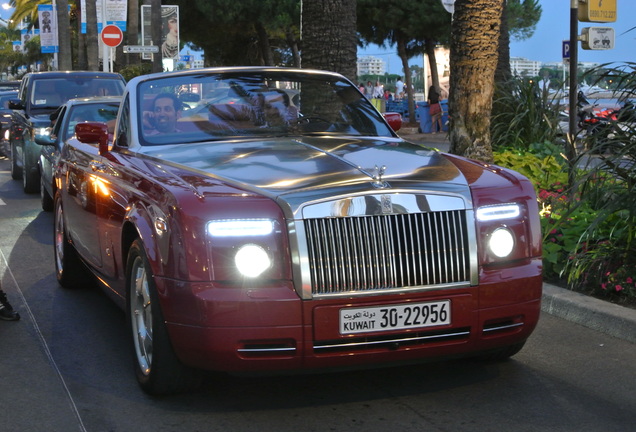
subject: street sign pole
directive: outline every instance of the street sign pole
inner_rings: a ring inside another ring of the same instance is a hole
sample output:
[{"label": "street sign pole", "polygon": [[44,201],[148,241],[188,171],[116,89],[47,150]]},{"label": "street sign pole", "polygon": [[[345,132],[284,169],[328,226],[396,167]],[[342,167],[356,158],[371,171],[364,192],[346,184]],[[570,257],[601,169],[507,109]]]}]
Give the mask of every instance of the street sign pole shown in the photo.
[{"label": "street sign pole", "polygon": [[570,21],[570,32],[569,61],[570,65],[569,90],[569,128],[565,148],[565,155],[569,166],[568,175],[568,186],[572,187],[574,183],[574,166],[576,154],[576,137],[578,132],[577,127],[577,102],[578,98],[577,93],[578,83],[577,79],[578,61],[578,0],[571,0]]},{"label": "street sign pole", "polygon": [[[110,62],[110,58],[109,57],[110,51],[107,45],[102,41],[103,46],[102,53],[103,60],[102,63],[102,68],[104,72],[108,72],[108,66]],[[107,25],[106,14],[106,0],[102,0],[101,18],[102,22],[102,29]]]},{"label": "street sign pole", "polygon": [[563,60],[562,65],[563,72],[562,77],[562,87],[563,93],[565,96],[566,82],[566,69],[569,65],[570,57],[570,41],[565,39],[562,43],[562,56]]}]

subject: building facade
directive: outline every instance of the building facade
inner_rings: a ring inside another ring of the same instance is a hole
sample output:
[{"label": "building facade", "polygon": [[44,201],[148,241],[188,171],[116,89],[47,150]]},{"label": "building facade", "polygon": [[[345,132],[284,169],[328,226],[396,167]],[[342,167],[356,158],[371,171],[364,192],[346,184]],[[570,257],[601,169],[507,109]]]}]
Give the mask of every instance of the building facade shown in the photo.
[{"label": "building facade", "polygon": [[511,57],[510,62],[511,72],[513,76],[520,77],[531,77],[538,76],[543,63],[539,61],[530,60],[525,58],[519,57]]},{"label": "building facade", "polygon": [[386,71],[386,63],[381,59],[376,57],[370,56],[366,56],[357,59],[357,76],[366,75],[384,75]]}]

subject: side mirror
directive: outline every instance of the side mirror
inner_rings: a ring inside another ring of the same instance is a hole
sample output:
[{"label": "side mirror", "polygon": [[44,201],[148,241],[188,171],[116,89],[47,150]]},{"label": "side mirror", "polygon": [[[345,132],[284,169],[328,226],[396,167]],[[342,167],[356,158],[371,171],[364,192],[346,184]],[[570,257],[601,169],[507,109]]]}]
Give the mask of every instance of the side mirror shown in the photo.
[{"label": "side mirror", "polygon": [[383,114],[383,115],[386,120],[391,128],[396,132],[401,128],[402,124],[402,117],[400,113],[394,112],[387,112]]},{"label": "side mirror", "polygon": [[105,123],[95,122],[83,122],[77,124],[75,127],[75,134],[80,142],[88,144],[98,144],[98,149],[100,156],[109,152],[109,136],[108,127]]},{"label": "side mirror", "polygon": [[17,99],[10,99],[8,103],[8,105],[9,109],[20,110],[24,110],[24,106],[22,105],[21,100]]},{"label": "side mirror", "polygon": [[48,133],[46,134],[35,134],[35,135],[34,139],[36,144],[43,146],[54,146],[55,144],[55,139]]}]

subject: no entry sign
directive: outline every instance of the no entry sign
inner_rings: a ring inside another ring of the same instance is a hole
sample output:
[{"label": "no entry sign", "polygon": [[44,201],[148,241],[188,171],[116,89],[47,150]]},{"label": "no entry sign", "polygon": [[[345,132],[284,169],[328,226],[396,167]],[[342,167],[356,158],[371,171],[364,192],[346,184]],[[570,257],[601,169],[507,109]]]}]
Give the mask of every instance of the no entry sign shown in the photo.
[{"label": "no entry sign", "polygon": [[110,47],[116,47],[121,44],[123,38],[123,34],[121,30],[118,26],[114,25],[108,25],[103,28],[101,35],[101,39],[104,44]]}]

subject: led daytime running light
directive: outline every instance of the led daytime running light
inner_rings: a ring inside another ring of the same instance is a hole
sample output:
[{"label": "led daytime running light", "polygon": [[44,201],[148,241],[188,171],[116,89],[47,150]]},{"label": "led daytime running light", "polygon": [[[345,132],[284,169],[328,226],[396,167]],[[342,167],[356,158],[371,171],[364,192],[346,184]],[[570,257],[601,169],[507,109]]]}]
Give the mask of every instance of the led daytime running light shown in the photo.
[{"label": "led daytime running light", "polygon": [[270,219],[234,219],[230,220],[224,220],[210,221],[207,226],[208,234],[214,237],[231,237],[254,236],[262,236],[271,234],[274,230],[274,221]]},{"label": "led daytime running light", "polygon": [[476,211],[477,220],[481,221],[485,221],[502,220],[515,218],[520,215],[520,208],[518,204],[504,204],[506,205],[487,206],[478,208]]}]

